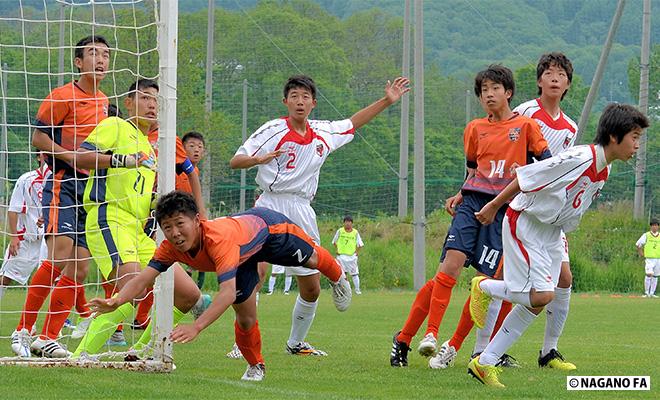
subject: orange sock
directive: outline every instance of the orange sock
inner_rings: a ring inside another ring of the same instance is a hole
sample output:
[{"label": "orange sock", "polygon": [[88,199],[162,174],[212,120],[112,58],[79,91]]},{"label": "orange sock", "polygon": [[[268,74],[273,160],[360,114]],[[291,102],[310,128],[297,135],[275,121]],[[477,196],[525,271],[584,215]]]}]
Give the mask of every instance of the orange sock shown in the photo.
[{"label": "orange sock", "polygon": [[324,248],[320,246],[315,246],[314,248],[317,254],[318,260],[318,264],[316,268],[324,275],[333,282],[337,282],[340,278],[342,273],[342,270],[330,253]]},{"label": "orange sock", "polygon": [[75,306],[76,310],[81,318],[88,318],[91,314],[91,310],[84,305],[88,303],[87,302],[85,291],[85,287],[81,284],[77,286],[77,289],[75,299]]},{"label": "orange sock", "polygon": [[469,295],[464,305],[460,319],[456,329],[452,337],[449,341],[449,345],[454,347],[458,351],[461,347],[465,339],[472,329],[474,325],[470,314],[469,307],[471,297]]},{"label": "orange sock", "polygon": [[265,362],[261,353],[261,338],[257,320],[253,327],[246,331],[242,330],[235,320],[235,339],[236,343],[247,362],[251,365],[254,365]]},{"label": "orange sock", "polygon": [[431,298],[426,334],[431,333],[437,338],[439,327],[442,321],[445,312],[450,300],[452,290],[456,283],[456,280],[452,277],[440,271],[434,278],[435,282]]},{"label": "orange sock", "polygon": [[406,343],[409,347],[411,342],[411,341],[428,315],[429,307],[434,284],[434,280],[431,279],[419,290],[413,303],[407,319],[402,329],[397,338],[397,341]]},{"label": "orange sock", "polygon": [[34,325],[38,316],[38,312],[52,288],[54,280],[60,276],[61,272],[58,268],[52,265],[48,260],[44,260],[35,273],[29,285],[22,315],[16,330],[20,330],[24,328],[30,331]]},{"label": "orange sock", "polygon": [[512,308],[512,303],[511,303],[507,301],[502,301],[502,305],[492,332],[490,340],[494,339],[493,338],[499,330],[504,320],[511,310]]},{"label": "orange sock", "polygon": [[153,288],[148,288],[147,296],[139,302],[137,309],[135,320],[140,326],[147,324],[149,320],[149,313],[154,301],[153,292]]},{"label": "orange sock", "polygon": [[79,284],[74,280],[63,274],[58,283],[53,290],[51,295],[49,307],[44,324],[41,337],[56,340],[70,311],[74,304],[76,294]]}]

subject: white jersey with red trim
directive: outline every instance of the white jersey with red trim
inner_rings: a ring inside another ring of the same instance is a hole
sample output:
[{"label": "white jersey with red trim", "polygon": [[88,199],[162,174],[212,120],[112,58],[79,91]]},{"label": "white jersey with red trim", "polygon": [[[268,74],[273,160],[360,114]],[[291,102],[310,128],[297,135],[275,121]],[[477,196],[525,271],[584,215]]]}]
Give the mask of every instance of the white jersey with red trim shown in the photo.
[{"label": "white jersey with red trim", "polygon": [[518,168],[516,172],[521,191],[510,203],[510,208],[530,214],[537,218],[540,222],[561,227],[566,233],[574,230],[578,225],[582,216],[591,204],[598,196],[608,177],[610,168],[606,161],[603,148],[597,145],[583,145],[576,146],[548,159]]},{"label": "white jersey with red trim", "polygon": [[304,137],[293,131],[286,117],[267,122],[251,135],[243,145],[237,150],[236,155],[264,155],[279,149],[285,149],[285,153],[266,164],[257,165],[258,169],[256,183],[264,192],[283,193],[293,194],[311,200],[315,195],[318,185],[320,169],[329,154],[352,140],[354,136],[354,129],[350,119],[334,121],[308,120],[307,129]]},{"label": "white jersey with red trim", "polygon": [[516,107],[513,111],[533,119],[539,124],[543,135],[548,143],[548,147],[552,155],[558,154],[574,145],[577,135],[577,124],[561,111],[559,116],[556,120],[552,118],[542,106],[539,98],[523,103]]},{"label": "white jersey with red trim", "polygon": [[49,166],[45,165],[39,169],[30,171],[23,174],[17,180],[12,193],[8,210],[18,214],[17,228],[17,232],[25,241],[33,241],[40,240],[43,236],[45,227],[36,225],[38,220],[42,215],[42,193],[45,180],[50,173]]}]

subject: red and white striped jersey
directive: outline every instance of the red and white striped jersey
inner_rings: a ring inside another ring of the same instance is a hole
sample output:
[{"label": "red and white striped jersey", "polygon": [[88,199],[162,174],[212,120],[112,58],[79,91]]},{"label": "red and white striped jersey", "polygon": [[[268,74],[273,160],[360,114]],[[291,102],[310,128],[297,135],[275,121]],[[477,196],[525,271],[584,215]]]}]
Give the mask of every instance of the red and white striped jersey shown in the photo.
[{"label": "red and white striped jersey", "polygon": [[516,172],[521,191],[510,203],[510,208],[530,214],[537,218],[540,222],[561,227],[566,233],[574,230],[578,225],[582,216],[597,197],[609,176],[610,167],[607,163],[602,145],[580,145],[567,150],[547,159],[518,168]]},{"label": "red and white striped jersey", "polygon": [[41,168],[24,173],[17,180],[12,193],[8,211],[18,213],[17,232],[24,240],[31,241],[39,240],[43,237],[44,231],[44,227],[38,227],[37,221],[42,215],[42,193],[45,180],[50,173],[49,166],[45,165]]},{"label": "red and white striped jersey", "polygon": [[258,170],[256,182],[263,192],[285,193],[292,194],[311,200],[315,195],[318,185],[320,169],[330,153],[353,140],[354,134],[354,129],[350,119],[336,121],[308,120],[306,135],[302,136],[292,129],[287,117],[267,122],[251,135],[243,145],[237,150],[236,155],[264,155],[279,149],[285,149],[285,153],[266,164],[257,165]]},{"label": "red and white striped jersey", "polygon": [[521,104],[514,109],[514,111],[533,119],[539,124],[542,133],[548,144],[549,150],[553,156],[573,146],[575,141],[578,127],[576,123],[561,111],[558,118],[554,120],[541,105],[539,98]]}]

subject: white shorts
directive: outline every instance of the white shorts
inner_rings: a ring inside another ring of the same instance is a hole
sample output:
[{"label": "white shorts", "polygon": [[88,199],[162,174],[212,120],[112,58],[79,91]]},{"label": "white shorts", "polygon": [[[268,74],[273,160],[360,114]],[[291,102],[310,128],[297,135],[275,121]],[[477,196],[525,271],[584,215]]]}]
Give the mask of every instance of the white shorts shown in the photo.
[{"label": "white shorts", "polygon": [[271,275],[284,274],[288,275],[286,276],[291,276],[292,274],[287,270],[291,269],[280,265],[273,264],[272,267],[271,271]]},{"label": "white shorts", "polygon": [[648,258],[646,259],[645,260],[645,271],[647,275],[649,274],[653,274],[653,276],[660,276],[660,258]]},{"label": "white shorts", "polygon": [[22,285],[26,285],[32,272],[39,266],[41,262],[47,258],[47,247],[44,240],[36,241],[20,241],[18,252],[16,256],[9,257],[8,248],[6,249],[2,266],[0,269],[0,276],[4,276],[13,280]]},{"label": "white shorts", "polygon": [[348,275],[355,275],[359,274],[358,259],[358,255],[347,255],[341,254],[336,257],[337,262],[341,267],[344,272]]},{"label": "white shorts", "polygon": [[561,246],[562,256],[562,263],[564,262],[568,263],[570,262],[569,253],[569,244],[567,238],[565,234],[562,229],[561,234],[561,239],[559,243],[558,241],[558,245]]},{"label": "white shorts", "polygon": [[[313,240],[318,245],[320,245],[320,236],[318,226],[316,220],[316,214],[310,204],[309,200],[303,198],[292,194],[275,194],[271,192],[263,192],[259,197],[255,203],[255,207],[264,207],[282,213],[305,231]],[[287,275],[305,276],[319,274],[319,270],[302,267],[290,267],[286,266]],[[273,271],[283,266],[273,265]]]},{"label": "white shorts", "polygon": [[561,242],[561,228],[539,222],[536,218],[525,213],[509,209],[502,223],[502,236],[504,256],[503,276],[508,289],[514,292],[528,293],[533,288],[537,291],[554,291],[560,275],[563,252],[557,243]]}]

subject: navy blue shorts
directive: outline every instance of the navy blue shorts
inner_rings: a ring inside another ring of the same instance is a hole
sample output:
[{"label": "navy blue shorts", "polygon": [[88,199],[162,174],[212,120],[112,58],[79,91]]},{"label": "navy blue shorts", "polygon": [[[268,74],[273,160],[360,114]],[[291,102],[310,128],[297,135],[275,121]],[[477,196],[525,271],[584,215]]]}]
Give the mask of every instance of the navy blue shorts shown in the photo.
[{"label": "navy blue shorts", "polygon": [[441,258],[441,262],[443,261],[447,250],[459,250],[467,256],[465,267],[471,266],[481,273],[490,277],[501,277],[502,248],[502,221],[509,205],[502,206],[498,212],[493,223],[485,226],[478,222],[474,214],[496,196],[466,190],[463,194],[463,202],[458,207],[446,237]]},{"label": "navy blue shorts", "polygon": [[235,278],[236,288],[236,298],[233,304],[240,304],[247,300],[252,294],[260,279],[258,272],[258,261],[253,256],[238,267]]},{"label": "navy blue shorts", "polygon": [[42,206],[42,212],[46,229],[46,234],[64,235],[72,238],[76,246],[87,248],[85,236],[85,230],[86,212],[83,206],[83,200],[87,177],[78,175],[77,177],[64,169],[55,174],[52,174],[48,177],[43,189]]}]

